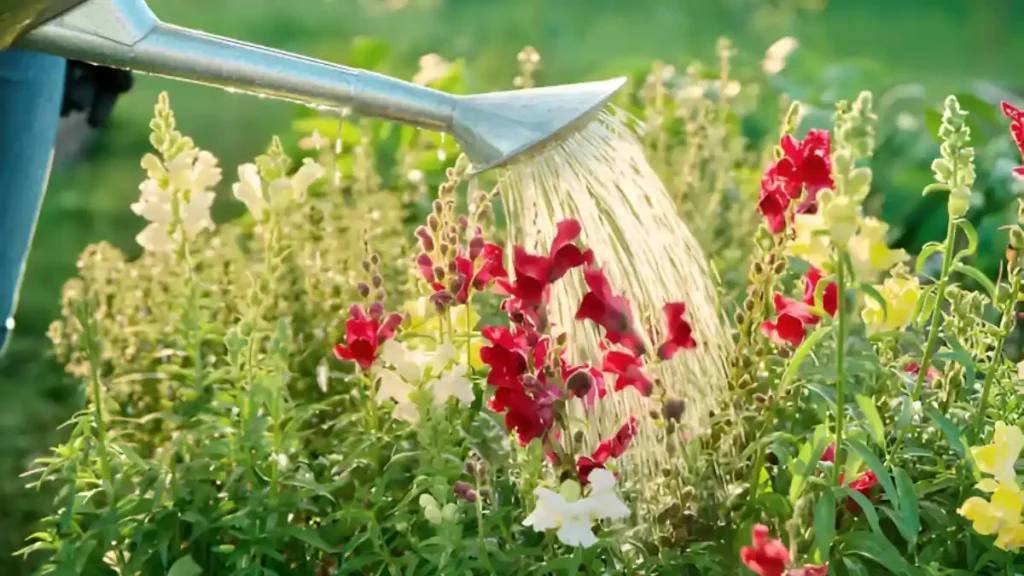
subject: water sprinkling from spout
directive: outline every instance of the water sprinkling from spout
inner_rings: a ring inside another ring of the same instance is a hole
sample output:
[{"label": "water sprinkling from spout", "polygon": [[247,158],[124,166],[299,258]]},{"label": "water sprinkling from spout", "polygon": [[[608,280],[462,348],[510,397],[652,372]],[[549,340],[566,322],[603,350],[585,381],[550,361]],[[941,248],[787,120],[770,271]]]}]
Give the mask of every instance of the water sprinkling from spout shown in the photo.
[{"label": "water sprinkling from spout", "polygon": [[[655,350],[665,334],[662,306],[669,301],[683,301],[699,347],[678,353],[671,361],[658,363],[650,372],[660,380],[668,395],[682,400],[687,407],[680,426],[688,433],[698,433],[707,426],[707,416],[726,392],[726,361],[731,345],[722,320],[715,286],[703,252],[677,211],[662,183],[644,157],[642,147],[630,126],[639,123],[620,110],[611,107],[585,128],[539,156],[510,166],[500,186],[509,221],[510,242],[541,253],[554,239],[557,222],[567,218],[577,219],[582,227],[581,241],[592,249],[616,291],[631,300],[638,325],[642,327],[648,350]],[[600,332],[592,324],[574,321],[575,311],[587,289],[578,270],[554,286],[551,305],[552,321],[567,334],[572,360],[600,364]],[[652,402],[629,388],[621,392],[610,391],[610,396],[584,416],[581,406],[578,414],[591,422],[587,442],[592,449],[600,437],[609,437],[631,414],[645,421]],[[667,468],[677,469],[679,459],[669,455],[663,432],[650,423],[642,426],[636,449],[627,453],[624,472],[637,478],[641,486]]]}]

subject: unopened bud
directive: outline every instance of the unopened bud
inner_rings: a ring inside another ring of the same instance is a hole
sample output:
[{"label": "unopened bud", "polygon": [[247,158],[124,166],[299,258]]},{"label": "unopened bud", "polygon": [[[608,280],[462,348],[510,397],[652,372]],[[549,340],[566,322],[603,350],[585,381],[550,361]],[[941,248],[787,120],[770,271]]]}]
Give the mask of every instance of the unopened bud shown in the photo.
[{"label": "unopened bud", "polygon": [[382,284],[382,277],[378,274],[374,274],[371,279],[373,287],[376,288],[380,288]]},{"label": "unopened bud", "polygon": [[369,308],[368,312],[371,318],[375,320],[380,320],[384,313],[384,308],[383,304],[379,302],[374,302]]},{"label": "unopened bud", "polygon": [[376,254],[372,254],[370,257],[370,261],[371,263],[374,267],[379,266],[380,262],[380,256]]},{"label": "unopened bud", "polygon": [[434,276],[437,281],[441,281],[445,278],[446,274],[445,269],[440,266],[435,266],[433,269]]},{"label": "unopened bud", "polygon": [[359,282],[357,286],[357,290],[360,295],[364,298],[368,297],[370,292],[370,287],[364,282]]},{"label": "unopened bud", "polygon": [[581,430],[577,430],[574,434],[573,438],[574,442],[578,445],[582,445],[585,440],[585,433]]},{"label": "unopened bud", "polygon": [[457,498],[469,503],[473,503],[476,501],[477,497],[476,493],[468,483],[461,481],[457,481],[453,487],[453,491]]},{"label": "unopened bud", "polygon": [[764,272],[764,268],[762,264],[760,262],[756,262],[753,264],[752,271],[753,269],[753,274],[757,276],[761,276]]},{"label": "unopened bud", "polygon": [[455,275],[450,283],[449,287],[452,293],[457,294],[461,293],[466,284],[466,276],[460,273]]},{"label": "unopened bud", "polygon": [[666,420],[673,421],[679,421],[684,413],[685,411],[685,401],[679,398],[670,398],[665,401],[662,411]]},{"label": "unopened bud", "polygon": [[[427,225],[431,231],[437,232],[440,228],[440,221],[436,214],[430,214],[427,219]],[[439,204],[440,203],[434,203]]]},{"label": "unopened bud", "polygon": [[568,391],[573,395],[580,398],[584,397],[590,392],[594,385],[594,379],[592,375],[585,370],[578,370],[568,377],[565,384]]},{"label": "unopened bud", "polygon": [[460,231],[465,232],[469,226],[469,222],[467,217],[463,215],[459,217],[458,222],[459,227]]},{"label": "unopened bud", "polygon": [[775,275],[781,275],[786,269],[786,262],[783,260],[779,260],[781,261],[775,263],[772,270]]},{"label": "unopened bud", "polygon": [[[443,203],[439,200],[435,200],[432,204],[432,208],[435,215],[439,215],[443,213]],[[431,229],[435,230],[437,229],[435,226],[431,225]],[[428,225],[430,223],[428,218]]]},{"label": "unopened bud", "polygon": [[364,260],[361,264],[364,271],[366,272],[370,272],[372,268],[371,264],[368,260]]},{"label": "unopened bud", "polygon": [[422,249],[427,252],[433,251],[434,247],[434,239],[430,232],[425,227],[421,226],[416,229],[415,234],[419,239]]},{"label": "unopened bud", "polygon": [[481,254],[485,244],[483,237],[478,235],[473,237],[470,241],[468,255],[470,260],[475,261]]}]

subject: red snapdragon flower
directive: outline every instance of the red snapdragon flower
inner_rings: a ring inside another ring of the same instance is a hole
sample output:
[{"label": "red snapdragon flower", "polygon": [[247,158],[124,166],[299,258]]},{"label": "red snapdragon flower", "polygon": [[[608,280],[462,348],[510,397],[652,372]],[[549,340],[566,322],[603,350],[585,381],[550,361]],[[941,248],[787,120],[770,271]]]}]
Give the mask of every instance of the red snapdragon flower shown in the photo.
[{"label": "red snapdragon flower", "polygon": [[767,526],[756,524],[752,531],[752,547],[742,547],[740,555],[742,562],[751,570],[761,576],[783,576],[791,560],[789,551],[779,539],[769,539],[770,531]]},{"label": "red snapdragon flower", "polygon": [[385,340],[392,337],[396,329],[403,322],[403,317],[399,314],[390,314],[385,317],[383,305],[378,303],[371,306],[368,314],[362,307],[355,305],[350,309],[350,317],[346,322],[345,344],[335,344],[333,351],[337,358],[356,362],[362,370],[367,370],[376,359],[379,345]]},{"label": "red snapdragon flower", "polygon": [[817,209],[816,195],[822,189],[834,186],[831,173],[830,136],[826,130],[810,130],[803,141],[798,140],[791,135],[786,135],[781,139],[780,146],[783,151],[783,157],[767,169],[762,177],[759,209],[766,219],[771,233],[781,233],[786,225],[786,214],[792,200],[799,198],[806,189],[808,197],[796,208],[796,213],[814,213]]},{"label": "red snapdragon flower", "polygon": [[[804,303],[810,306],[815,306],[815,295],[819,282],[825,278],[823,272],[817,268],[812,266],[804,278]],[[830,316],[834,317],[838,308],[838,285],[833,281],[828,284],[825,288],[822,295],[822,307]],[[817,323],[817,316],[812,323]]]},{"label": "red snapdragon flower", "polygon": [[[861,494],[870,500],[874,498],[874,489],[879,483],[878,479],[873,471],[868,470],[849,483],[849,488]],[[861,506],[852,498],[846,501],[846,508],[852,513],[857,513],[861,512]],[[842,485],[844,481],[844,476],[840,474],[839,483]]]},{"label": "red snapdragon flower", "polygon": [[562,397],[557,387],[549,384],[542,372],[539,379],[528,374],[522,380],[522,387],[499,387],[488,404],[489,409],[500,414],[504,412],[506,427],[509,431],[514,431],[521,446],[527,446],[532,440],[545,437],[555,423],[553,404]]},{"label": "red snapdragon flower", "polygon": [[602,441],[589,457],[580,457],[576,464],[578,475],[581,482],[586,485],[589,481],[589,475],[593,470],[604,467],[608,460],[621,457],[637,434],[638,430],[636,418],[631,416],[628,420],[613,437]]},{"label": "red snapdragon flower", "polygon": [[562,395],[558,387],[548,382],[544,369],[550,340],[536,332],[518,331],[498,326],[487,326],[482,331],[483,336],[492,343],[482,348],[480,353],[482,361],[489,366],[488,383],[497,389],[487,406],[494,412],[504,414],[507,428],[516,432],[520,443],[525,446],[534,439],[543,437],[554,424],[554,402],[560,399]]},{"label": "red snapdragon flower", "polygon": [[[930,384],[933,380],[942,376],[942,372],[932,366],[929,366],[926,373],[925,381]],[[920,371],[920,363],[910,363],[905,369],[905,373],[917,378]]]},{"label": "red snapdragon flower", "polygon": [[584,251],[573,243],[580,235],[581,227],[578,221],[569,219],[557,223],[557,232],[547,256],[530,254],[521,246],[514,247],[513,266],[516,281],[500,280],[499,285],[510,295],[530,305],[539,305],[546,302],[550,285],[561,278],[571,269],[593,262],[593,252],[589,249]]},{"label": "red snapdragon flower", "polygon": [[470,287],[478,291],[483,290],[493,282],[500,279],[507,279],[507,273],[503,264],[504,253],[501,247],[491,243],[483,242],[481,237],[480,242],[472,241],[468,252],[460,249],[454,259],[454,277],[446,284],[437,280],[431,259],[425,254],[421,254],[416,261],[423,277],[430,283],[435,293],[447,290],[454,292],[455,300],[464,305],[468,300]]},{"label": "red snapdragon flower", "polygon": [[680,349],[695,349],[697,344],[692,335],[692,327],[683,317],[686,311],[686,305],[682,302],[669,302],[664,305],[663,310],[666,318],[668,333],[666,340],[658,349],[659,359],[670,360]]},{"label": "red snapdragon flower", "polygon": [[792,558],[788,549],[780,540],[769,538],[770,531],[767,526],[756,524],[752,531],[752,546],[742,548],[740,554],[742,562],[752,571],[761,576],[826,576],[828,572],[828,565],[819,566],[807,565],[800,567],[791,567]]},{"label": "red snapdragon flower", "polygon": [[620,344],[639,354],[643,353],[644,345],[634,326],[630,303],[625,297],[614,295],[610,283],[602,270],[595,268],[586,268],[584,272],[584,280],[590,291],[582,299],[575,316],[575,320],[589,320],[604,328],[606,340],[614,344]]},{"label": "red snapdragon flower", "polygon": [[773,300],[777,317],[775,321],[764,321],[761,326],[762,333],[779,345],[787,345],[798,346],[803,340],[805,336],[805,326],[817,321],[816,316],[809,311],[806,304],[787,298],[780,294],[775,294]]},{"label": "red snapdragon flower", "polygon": [[643,361],[641,357],[632,351],[624,351],[612,350],[607,352],[603,361],[602,369],[605,373],[616,375],[615,390],[620,391],[628,387],[633,387],[644,396],[650,396],[653,390],[653,383],[643,371]]},{"label": "red snapdragon flower", "polygon": [[[819,283],[824,277],[823,272],[813,266],[804,277],[804,301],[798,301],[784,297],[780,294],[774,294],[773,301],[777,317],[774,322],[766,321],[761,324],[761,331],[777,344],[797,346],[804,340],[806,326],[817,324],[821,319],[809,309],[815,302],[815,293]],[[825,312],[832,316],[836,314],[838,307],[838,288],[835,282],[831,282],[825,287],[822,297],[822,306]]]},{"label": "red snapdragon flower", "polygon": [[[1002,112],[1011,120],[1010,133],[1022,156],[1024,158],[1024,111],[1017,108],[1006,102],[1002,102]],[[1014,168],[1013,172],[1018,175],[1024,176],[1024,166]]]}]

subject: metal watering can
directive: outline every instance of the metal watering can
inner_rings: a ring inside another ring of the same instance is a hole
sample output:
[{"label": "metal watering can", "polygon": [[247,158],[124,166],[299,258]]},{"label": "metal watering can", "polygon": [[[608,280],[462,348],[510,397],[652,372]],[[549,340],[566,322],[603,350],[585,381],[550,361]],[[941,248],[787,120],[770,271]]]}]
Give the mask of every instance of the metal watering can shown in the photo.
[{"label": "metal watering can", "polygon": [[[0,0],[0,51],[11,47],[56,55],[90,63],[168,77],[322,107],[336,108],[347,107],[361,114],[451,134],[472,163],[473,174],[520,160],[542,151],[589,123],[626,81],[621,78],[598,82],[465,96],[447,94],[368,71],[351,68],[166,24],[158,20],[143,0]],[[19,267],[17,271],[0,270],[0,351],[11,329],[18,286],[31,241],[32,227],[18,226],[11,230],[0,230],[0,263]],[[43,194],[41,190],[0,190],[0,194]]]}]

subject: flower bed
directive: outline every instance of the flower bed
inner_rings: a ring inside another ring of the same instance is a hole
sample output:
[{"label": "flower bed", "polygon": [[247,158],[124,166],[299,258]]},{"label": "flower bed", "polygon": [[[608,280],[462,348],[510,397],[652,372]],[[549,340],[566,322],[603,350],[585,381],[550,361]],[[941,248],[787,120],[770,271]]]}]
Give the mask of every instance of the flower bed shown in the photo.
[{"label": "flower bed", "polygon": [[[491,191],[463,182],[464,160],[446,168],[435,195],[427,191],[420,167],[408,183],[430,202],[419,223],[399,197],[382,189],[367,145],[343,159],[318,133],[306,140],[309,157],[295,163],[277,139],[254,163],[239,166],[232,193],[248,210],[242,219],[215,228],[210,212],[222,174],[215,158],[178,131],[166,96],[157,103],[139,201],[130,208],[148,223],[137,238],[145,253],[134,261],[106,243],[88,248],[64,293],[64,316],[50,330],[58,355],[86,384],[88,406],[69,422],[70,439],[40,461],[31,476],[59,488],[53,510],[24,552],[45,555],[48,568],[77,574],[486,574],[501,573],[760,574],[764,575],[1013,573],[1023,567],[1022,493],[1015,467],[1024,443],[1017,368],[1003,353],[1020,301],[1022,220],[1009,229],[1004,271],[995,283],[971,266],[978,235],[966,219],[975,169],[966,115],[955,98],[947,99],[939,135],[944,142],[925,193],[949,194],[946,241],[928,244],[916,260],[886,244],[887,224],[862,213],[872,176],[865,160],[874,146],[872,99],[866,94],[837,107],[834,129],[794,136],[798,105],[787,116],[755,189],[757,201],[719,209],[718,216],[754,231],[725,247],[703,234],[714,259],[735,265],[722,273],[723,293],[738,287],[726,384],[709,414],[700,414],[650,374],[675,356],[704,353],[683,302],[665,302],[659,315],[635,319],[630,303],[607,278],[575,219],[557,221],[557,237],[543,252],[504,246]],[[588,290],[576,305],[575,321],[596,327],[604,339],[600,363],[573,363],[566,331],[550,322],[551,287],[580,277]],[[604,432],[590,415],[615,394],[636,395],[646,407]],[[739,155],[706,150],[693,175],[712,162],[739,167]],[[630,466],[645,450],[667,455],[661,470]],[[1024,149],[1024,115],[1006,104],[1015,143]],[[668,143],[650,140],[652,162],[663,167]],[[923,266],[932,254],[942,258],[941,274],[928,279]],[[704,207],[682,198],[679,209],[690,216]],[[345,189],[334,175],[342,164],[352,184]],[[959,286],[965,277],[982,287],[974,293]],[[652,348],[643,342],[650,333],[664,334]],[[444,162],[444,140],[429,150]]]}]

